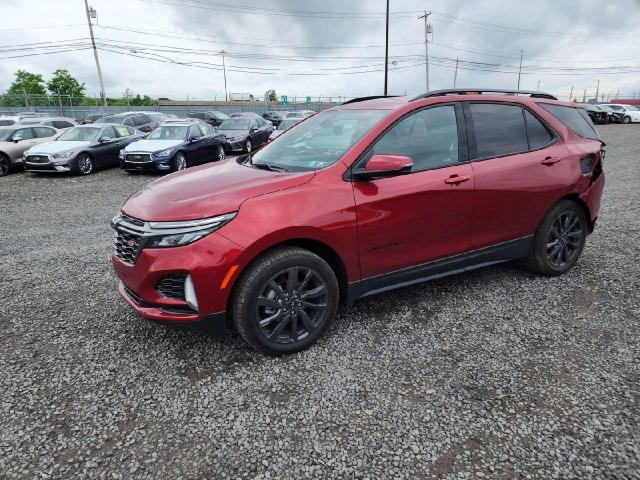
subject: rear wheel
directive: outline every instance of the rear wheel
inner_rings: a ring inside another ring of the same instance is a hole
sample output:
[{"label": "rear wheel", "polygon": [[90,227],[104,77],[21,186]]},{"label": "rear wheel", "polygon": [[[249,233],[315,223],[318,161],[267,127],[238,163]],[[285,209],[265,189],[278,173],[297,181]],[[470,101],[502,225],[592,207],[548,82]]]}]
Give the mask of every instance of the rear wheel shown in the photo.
[{"label": "rear wheel", "polygon": [[6,155],[2,154],[0,154],[0,177],[8,175],[11,171],[11,164],[10,160]]},{"label": "rear wheel", "polygon": [[268,354],[276,355],[296,352],[305,349],[317,341],[334,317],[338,306],[339,295],[338,284],[335,274],[329,265],[320,257],[306,250],[295,247],[289,247],[272,251],[258,258],[245,272],[238,281],[231,309],[233,321],[242,337],[255,349]]},{"label": "rear wheel", "polygon": [[77,173],[81,175],[88,175],[94,172],[95,166],[93,160],[90,155],[86,154],[80,154],[77,161]]},{"label": "rear wheel", "polygon": [[575,202],[568,200],[561,200],[544,217],[535,234],[532,248],[526,264],[532,270],[543,275],[554,276],[562,274],[569,270],[577,261],[584,247],[588,230],[587,220],[583,210]]}]

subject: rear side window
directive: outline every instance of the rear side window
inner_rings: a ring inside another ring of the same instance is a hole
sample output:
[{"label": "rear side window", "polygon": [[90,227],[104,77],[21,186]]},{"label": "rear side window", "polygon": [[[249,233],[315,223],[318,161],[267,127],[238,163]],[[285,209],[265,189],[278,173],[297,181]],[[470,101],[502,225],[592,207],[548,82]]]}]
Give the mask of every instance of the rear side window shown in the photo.
[{"label": "rear side window", "polygon": [[559,120],[580,137],[596,140],[601,140],[586,112],[583,108],[576,108],[567,106],[541,103],[539,105]]},{"label": "rear side window", "polygon": [[542,148],[550,144],[556,138],[543,123],[525,108],[525,117],[529,141],[529,149],[534,150]]},{"label": "rear side window", "polygon": [[404,118],[397,123],[376,142],[372,150],[372,154],[390,154],[407,156],[413,159],[413,172],[449,166],[458,163],[458,134],[455,107],[451,105],[445,105],[421,110]]},{"label": "rear side window", "polygon": [[472,116],[476,142],[476,153],[475,158],[488,158],[524,152],[528,150],[527,132],[522,107],[515,105],[480,103],[470,103],[469,106]]},{"label": "rear side window", "polygon": [[53,136],[56,132],[54,129],[45,127],[34,127],[33,129],[35,132],[37,137],[40,138],[45,138]]}]

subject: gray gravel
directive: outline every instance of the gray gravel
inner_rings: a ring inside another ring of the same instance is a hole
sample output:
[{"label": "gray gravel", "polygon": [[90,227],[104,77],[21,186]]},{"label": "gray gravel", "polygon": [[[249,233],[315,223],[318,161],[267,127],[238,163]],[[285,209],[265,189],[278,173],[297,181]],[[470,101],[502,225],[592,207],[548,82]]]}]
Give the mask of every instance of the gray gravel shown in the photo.
[{"label": "gray gravel", "polygon": [[343,310],[321,342],[306,352],[284,358],[266,358],[250,350],[235,333],[222,341],[149,323],[136,316],[117,295],[109,262],[111,235],[109,220],[127,196],[152,178],[109,169],[87,178],[16,174],[0,180],[0,393],[0,478],[315,478],[640,478],[640,330],[640,126],[602,126],[600,131],[609,144],[606,165],[607,184],[599,224],[577,266],[566,277],[550,279],[533,276],[509,264],[372,297]]}]

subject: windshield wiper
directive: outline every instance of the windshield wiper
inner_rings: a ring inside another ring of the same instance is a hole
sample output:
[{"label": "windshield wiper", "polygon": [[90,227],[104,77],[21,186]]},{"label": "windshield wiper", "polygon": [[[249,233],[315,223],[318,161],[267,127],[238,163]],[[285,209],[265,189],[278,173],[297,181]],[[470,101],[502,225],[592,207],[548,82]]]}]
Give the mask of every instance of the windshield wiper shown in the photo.
[{"label": "windshield wiper", "polygon": [[255,168],[271,171],[278,172],[288,172],[288,170],[282,167],[278,166],[268,163],[257,163],[253,162],[253,155],[248,155],[248,159],[245,163]]}]

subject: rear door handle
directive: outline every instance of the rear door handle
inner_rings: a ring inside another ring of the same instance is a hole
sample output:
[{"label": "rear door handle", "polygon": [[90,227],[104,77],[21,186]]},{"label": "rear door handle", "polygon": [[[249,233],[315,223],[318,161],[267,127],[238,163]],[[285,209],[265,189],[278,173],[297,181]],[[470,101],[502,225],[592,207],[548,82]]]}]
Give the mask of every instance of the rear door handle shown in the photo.
[{"label": "rear door handle", "polygon": [[464,176],[462,176],[455,174],[444,180],[445,184],[459,184],[467,181],[471,178]]},{"label": "rear door handle", "polygon": [[549,166],[554,164],[560,161],[561,159],[557,157],[553,157],[549,156],[540,162],[544,165],[548,165]]}]

